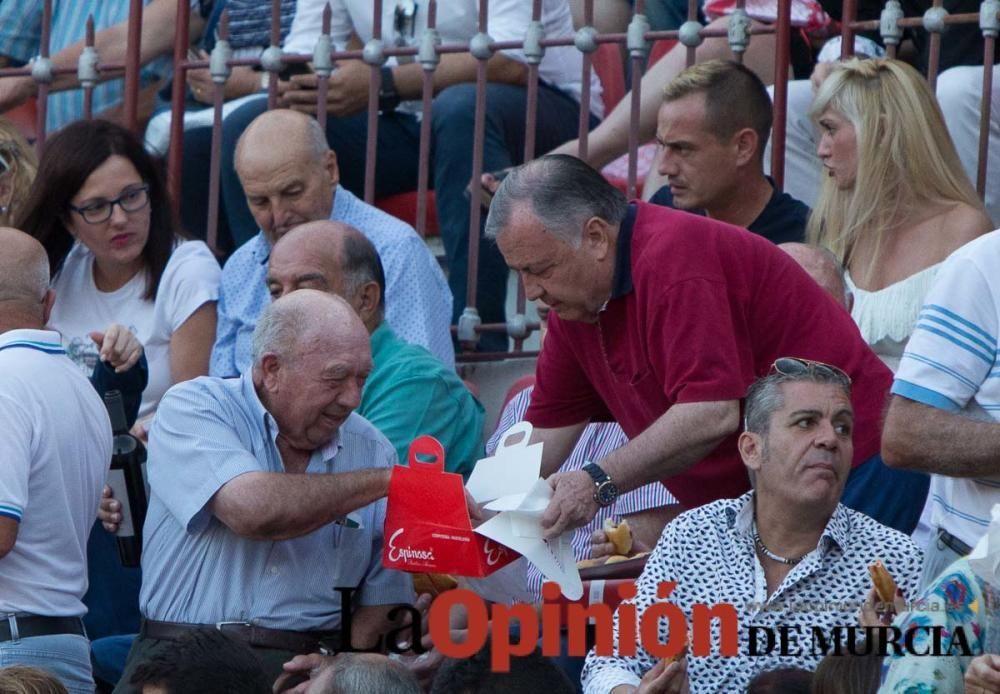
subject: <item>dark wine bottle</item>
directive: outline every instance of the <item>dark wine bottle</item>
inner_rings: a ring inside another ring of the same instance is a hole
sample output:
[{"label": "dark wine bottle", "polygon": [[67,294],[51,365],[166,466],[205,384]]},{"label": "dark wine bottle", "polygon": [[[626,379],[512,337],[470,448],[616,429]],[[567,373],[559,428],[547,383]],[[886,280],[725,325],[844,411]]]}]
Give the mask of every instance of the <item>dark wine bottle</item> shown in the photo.
[{"label": "dark wine bottle", "polygon": [[145,477],[146,452],[144,446],[129,432],[121,394],[116,389],[105,392],[104,400],[111,420],[114,437],[112,458],[108,480],[108,485],[112,488],[114,496],[121,504],[122,521],[116,534],[120,560],[125,567],[139,567],[142,547],[142,531],[147,509],[148,499]]}]

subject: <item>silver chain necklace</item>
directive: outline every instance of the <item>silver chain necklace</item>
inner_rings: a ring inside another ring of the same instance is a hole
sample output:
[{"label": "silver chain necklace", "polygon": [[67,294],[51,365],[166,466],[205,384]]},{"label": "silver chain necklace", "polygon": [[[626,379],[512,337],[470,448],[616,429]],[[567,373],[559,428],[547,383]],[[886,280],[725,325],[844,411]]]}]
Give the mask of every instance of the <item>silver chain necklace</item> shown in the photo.
[{"label": "silver chain necklace", "polygon": [[756,546],[765,556],[774,561],[787,565],[795,565],[801,562],[808,554],[800,556],[796,558],[789,558],[778,555],[769,550],[764,544],[759,535],[759,533],[755,526],[753,536]]}]

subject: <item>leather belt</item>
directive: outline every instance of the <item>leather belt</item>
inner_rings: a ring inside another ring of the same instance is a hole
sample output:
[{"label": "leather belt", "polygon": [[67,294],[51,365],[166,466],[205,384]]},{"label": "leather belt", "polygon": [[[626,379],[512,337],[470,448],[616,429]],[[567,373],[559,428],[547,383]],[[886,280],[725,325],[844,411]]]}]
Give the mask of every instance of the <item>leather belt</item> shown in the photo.
[{"label": "leather belt", "polygon": [[82,619],[75,617],[53,617],[29,615],[25,616],[10,616],[6,618],[0,616],[0,642],[12,641],[14,637],[14,628],[19,639],[41,636],[56,635],[86,635]]},{"label": "leather belt", "polygon": [[178,640],[197,629],[217,629],[252,647],[291,651],[302,654],[316,652],[322,640],[325,645],[330,644],[339,647],[339,631],[296,631],[272,629],[253,625],[247,622],[224,621],[213,624],[191,624],[166,622],[144,619],[140,631],[140,637],[161,640]]},{"label": "leather belt", "polygon": [[942,529],[938,527],[938,538],[943,544],[962,557],[966,556],[971,553],[972,548],[961,540]]}]

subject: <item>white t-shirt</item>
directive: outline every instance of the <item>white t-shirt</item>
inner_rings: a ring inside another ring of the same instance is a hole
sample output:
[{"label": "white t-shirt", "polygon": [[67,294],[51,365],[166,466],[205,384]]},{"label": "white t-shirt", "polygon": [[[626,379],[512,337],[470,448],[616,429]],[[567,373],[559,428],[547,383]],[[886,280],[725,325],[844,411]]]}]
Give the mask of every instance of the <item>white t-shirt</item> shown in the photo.
[{"label": "white t-shirt", "polygon": [[139,416],[143,417],[153,412],[161,397],[172,384],[169,355],[171,336],[201,305],[218,300],[221,268],[207,246],[201,241],[185,241],[176,246],[163,273],[155,301],[145,300],[146,272],[139,272],[121,288],[111,292],[98,291],[93,278],[93,256],[85,246],[75,243],[53,283],[57,298],[48,325],[60,333],[68,354],[86,376],[90,377],[100,351],[89,336],[90,332],[103,331],[112,323],[119,323],[129,328],[144,345],[149,368],[149,381],[141,402]]},{"label": "white t-shirt", "polygon": [[[298,0],[292,27],[283,45],[284,52],[299,54],[312,54],[321,29],[323,12],[328,1],[332,9],[331,36],[335,46],[342,48],[354,32],[363,43],[372,38],[374,16],[371,0]],[[579,101],[581,96],[582,54],[572,46],[546,48],[538,71],[542,81],[567,93]],[[444,44],[467,43],[478,31],[478,3],[473,0],[438,0],[436,26]],[[488,15],[488,33],[495,42],[522,41],[531,18],[532,4],[529,0],[490,0]],[[569,4],[564,0],[543,0],[540,20],[547,38],[572,36],[574,32]],[[397,6],[406,4],[406,0],[390,1],[383,3],[382,39],[386,47],[395,47],[398,34],[394,28]],[[427,23],[427,3],[416,2],[412,35],[400,36],[403,45],[418,45]],[[591,72],[590,112],[599,117],[604,116],[600,82],[596,74]],[[519,62],[526,62],[520,48],[501,51],[508,57]],[[419,113],[420,101],[401,104],[401,110]],[[396,58],[390,58],[388,64],[396,64]]]},{"label": "white t-shirt", "polygon": [[[915,330],[905,350],[891,392],[932,407],[986,421],[1000,421],[1000,369],[997,358],[1000,341],[1000,231],[994,231],[959,248],[942,265],[934,284],[927,296]],[[989,527],[992,505],[1000,502],[1000,481],[951,477],[933,474],[928,499],[932,507],[931,522],[933,527],[942,528],[973,547]]]},{"label": "white t-shirt", "polygon": [[91,384],[65,355],[56,332],[37,330],[13,330],[0,334],[0,516],[18,521],[19,529],[13,550],[0,560],[0,615],[11,612],[51,616],[76,617],[87,613],[82,598],[87,589],[86,546],[112,455],[112,432],[106,409]]}]

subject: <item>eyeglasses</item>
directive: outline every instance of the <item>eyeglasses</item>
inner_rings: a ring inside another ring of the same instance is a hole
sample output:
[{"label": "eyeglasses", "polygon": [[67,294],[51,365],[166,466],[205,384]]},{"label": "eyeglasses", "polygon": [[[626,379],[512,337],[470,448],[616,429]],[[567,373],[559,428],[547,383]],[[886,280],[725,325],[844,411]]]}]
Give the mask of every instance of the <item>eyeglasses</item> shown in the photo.
[{"label": "eyeglasses", "polygon": [[830,378],[847,386],[851,386],[851,379],[847,373],[835,366],[821,362],[794,357],[780,357],[772,364],[769,374],[777,373],[788,376],[796,376],[811,373]]},{"label": "eyeglasses", "polygon": [[141,211],[149,204],[149,188],[147,184],[138,187],[126,189],[116,198],[112,200],[98,200],[83,207],[77,207],[69,205],[69,209],[79,214],[88,224],[99,224],[105,222],[111,218],[114,206],[117,205],[126,213]]}]

